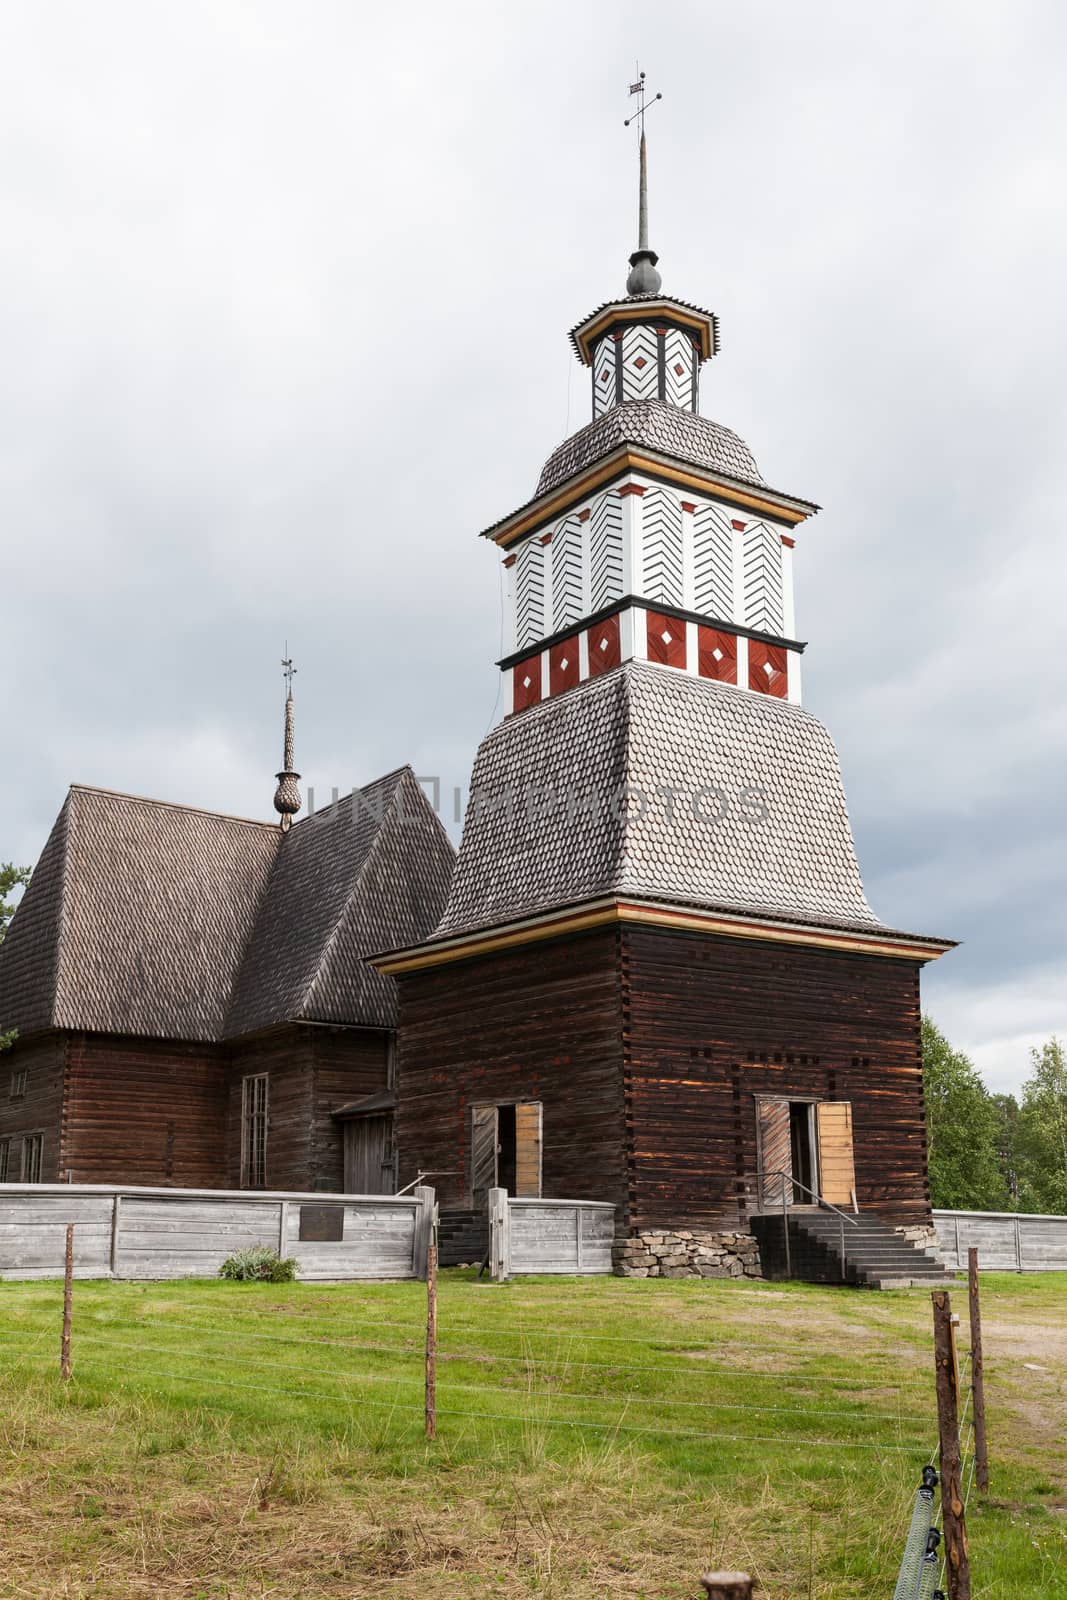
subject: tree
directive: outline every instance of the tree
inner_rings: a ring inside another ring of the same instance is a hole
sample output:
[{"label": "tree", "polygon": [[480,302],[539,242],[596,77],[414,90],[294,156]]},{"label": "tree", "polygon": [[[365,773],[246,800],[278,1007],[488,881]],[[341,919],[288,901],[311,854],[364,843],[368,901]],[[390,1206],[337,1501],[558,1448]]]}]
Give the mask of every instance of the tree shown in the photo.
[{"label": "tree", "polygon": [[[16,867],[11,863],[1,863],[0,868],[0,943],[2,943],[16,908],[15,903],[11,902],[8,897],[28,883],[31,873],[30,867]],[[0,1031],[0,1051],[9,1048],[17,1036],[17,1030]]]},{"label": "tree", "polygon": [[1008,1191],[998,1158],[1000,1119],[997,1107],[967,1055],[955,1050],[929,1017],[922,1017],[922,1049],[927,1122],[928,1154],[932,1204],[943,1209],[1004,1210],[1008,1204]]},{"label": "tree", "polygon": [[1021,1192],[1025,1208],[1052,1214],[1067,1214],[1067,1059],[1062,1041],[1054,1036],[1039,1048],[1031,1049],[1032,1074],[1023,1086],[1020,1113]]},{"label": "tree", "polygon": [[999,1120],[998,1144],[998,1159],[1009,1199],[1009,1209],[1018,1209],[1022,1176],[1022,1162],[1020,1120],[1020,1108],[1013,1094],[999,1093],[992,1096]]}]

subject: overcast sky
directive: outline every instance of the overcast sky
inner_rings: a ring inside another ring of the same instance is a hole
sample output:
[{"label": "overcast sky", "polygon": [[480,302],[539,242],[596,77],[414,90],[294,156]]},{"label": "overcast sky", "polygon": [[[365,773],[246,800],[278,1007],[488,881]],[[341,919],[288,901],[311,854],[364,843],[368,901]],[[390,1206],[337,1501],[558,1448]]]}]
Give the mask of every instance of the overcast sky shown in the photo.
[{"label": "overcast sky", "polygon": [[322,796],[405,763],[465,785],[476,745],[497,712],[498,562],[477,531],[529,498],[546,454],[588,418],[588,378],[568,350],[566,328],[622,287],[635,231],[635,147],[622,126],[636,56],[665,98],[650,115],[651,233],[667,291],[714,308],[724,350],[704,374],[701,409],[747,439],[768,482],[826,508],[800,531],[795,573],[807,703],[837,738],[869,899],[891,924],[964,941],[925,973],[925,1005],[997,1089],[1020,1084],[1031,1044],[1067,1027],[1064,576],[1067,223],[1065,211],[1067,16],[1059,5],[942,0],[877,9],[847,0],[440,4],[281,3],[0,2],[0,495],[8,667],[3,690],[8,761],[0,858],[34,861],[72,780],[268,818],[280,754],[283,640],[298,660],[298,766]]}]

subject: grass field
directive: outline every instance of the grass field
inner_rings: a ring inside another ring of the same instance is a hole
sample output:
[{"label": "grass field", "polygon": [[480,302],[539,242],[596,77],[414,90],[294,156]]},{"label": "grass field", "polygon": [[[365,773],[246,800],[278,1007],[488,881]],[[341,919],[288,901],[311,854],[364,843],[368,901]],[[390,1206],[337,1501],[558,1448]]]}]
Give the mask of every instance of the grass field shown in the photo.
[{"label": "grass field", "polygon": [[[495,1287],[461,1271],[441,1275],[438,1441],[422,1438],[421,1355],[425,1292],[420,1284],[348,1286],[76,1283],[72,1383],[59,1383],[60,1284],[0,1284],[3,1510],[0,1522],[0,1596],[139,1597],[435,1600],[542,1595],[587,1600],[685,1600],[709,1565],[752,1570],[770,1600],[882,1600],[891,1597],[914,1490],[935,1439],[929,1294],[879,1294],[752,1282],[526,1279]],[[1067,1598],[1067,1277],[985,1277],[983,1299],[993,1486],[987,1502],[972,1494],[969,1518],[975,1596],[982,1600]]]}]

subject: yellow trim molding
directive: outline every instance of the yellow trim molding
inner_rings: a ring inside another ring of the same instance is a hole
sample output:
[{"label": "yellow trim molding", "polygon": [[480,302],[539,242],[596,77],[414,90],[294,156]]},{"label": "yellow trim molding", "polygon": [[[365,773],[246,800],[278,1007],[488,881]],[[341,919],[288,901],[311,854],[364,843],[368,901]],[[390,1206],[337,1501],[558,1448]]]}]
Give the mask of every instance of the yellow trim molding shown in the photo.
[{"label": "yellow trim molding", "polygon": [[430,968],[539,941],[567,936],[600,926],[622,923],[651,925],[762,942],[822,948],[925,962],[935,960],[955,945],[945,940],[920,941],[906,934],[839,930],[757,920],[651,903],[613,900],[596,902],[575,910],[553,913],[505,928],[471,934],[436,944],[419,946],[371,958],[378,969],[391,975]]}]

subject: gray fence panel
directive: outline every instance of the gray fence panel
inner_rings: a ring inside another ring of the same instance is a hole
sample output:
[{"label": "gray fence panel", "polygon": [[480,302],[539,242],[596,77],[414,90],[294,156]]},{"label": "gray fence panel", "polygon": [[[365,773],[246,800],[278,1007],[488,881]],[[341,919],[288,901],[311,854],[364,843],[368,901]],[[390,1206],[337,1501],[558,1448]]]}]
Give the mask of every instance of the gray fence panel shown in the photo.
[{"label": "gray fence panel", "polygon": [[[75,1276],[152,1280],[214,1277],[229,1254],[257,1246],[280,1247],[296,1260],[300,1279],[344,1281],[379,1278],[411,1278],[424,1275],[421,1242],[428,1232],[423,1212],[435,1202],[432,1189],[400,1198],[276,1192],[162,1190],[65,1185],[0,1185],[0,1279],[48,1278],[63,1275],[66,1224],[75,1223]],[[300,1240],[300,1214],[304,1205],[320,1211],[323,1206],[341,1207],[343,1220],[340,1240]]]},{"label": "gray fence panel", "polygon": [[607,1203],[547,1199],[519,1200],[509,1198],[507,1203],[509,1244],[507,1271],[521,1273],[586,1275],[611,1273],[615,1207]]},{"label": "gray fence panel", "polygon": [[967,1268],[969,1248],[978,1248],[980,1269],[1016,1271],[1067,1271],[1067,1217],[1016,1213],[986,1213],[966,1211],[934,1210],[933,1216],[938,1238],[938,1250],[948,1266],[963,1269]]}]

